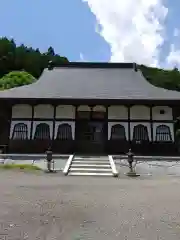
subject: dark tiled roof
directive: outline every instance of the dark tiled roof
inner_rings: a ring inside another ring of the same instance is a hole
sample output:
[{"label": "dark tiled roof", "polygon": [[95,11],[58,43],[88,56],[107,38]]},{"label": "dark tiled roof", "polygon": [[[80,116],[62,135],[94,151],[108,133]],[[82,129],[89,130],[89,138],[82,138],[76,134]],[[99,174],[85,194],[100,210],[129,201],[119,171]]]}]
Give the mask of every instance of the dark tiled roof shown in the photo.
[{"label": "dark tiled roof", "polygon": [[56,68],[52,70],[45,69],[38,81],[33,84],[2,91],[0,93],[0,98],[21,98],[25,99],[29,98],[54,99],[113,99],[152,100],[180,100],[180,93],[175,91],[167,90],[153,86],[144,78],[140,70],[135,71],[133,64],[104,64],[106,63],[98,64],[87,64],[82,63],[80,64],[72,64]]}]

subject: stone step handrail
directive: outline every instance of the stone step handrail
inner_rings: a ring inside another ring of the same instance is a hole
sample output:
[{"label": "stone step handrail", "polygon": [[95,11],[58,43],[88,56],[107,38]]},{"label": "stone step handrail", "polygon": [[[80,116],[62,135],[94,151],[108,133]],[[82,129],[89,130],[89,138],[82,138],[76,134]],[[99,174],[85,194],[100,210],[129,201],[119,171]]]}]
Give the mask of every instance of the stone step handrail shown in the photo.
[{"label": "stone step handrail", "polygon": [[108,156],[110,164],[112,171],[113,174],[116,178],[118,175],[118,170],[117,172],[116,166],[114,162],[113,157],[114,156],[110,155]]},{"label": "stone step handrail", "polygon": [[70,155],[67,161],[63,171],[64,175],[67,175],[69,171],[69,169],[73,160],[74,156],[75,155]]}]

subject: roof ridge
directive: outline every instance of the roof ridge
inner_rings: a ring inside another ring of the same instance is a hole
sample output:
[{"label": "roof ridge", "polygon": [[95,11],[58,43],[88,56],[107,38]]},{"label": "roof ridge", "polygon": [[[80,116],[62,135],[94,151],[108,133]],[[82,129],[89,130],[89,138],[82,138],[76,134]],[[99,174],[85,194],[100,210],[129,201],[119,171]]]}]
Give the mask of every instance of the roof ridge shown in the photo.
[{"label": "roof ridge", "polygon": [[48,68],[49,70],[53,70],[55,68],[109,68],[124,68],[137,70],[137,64],[135,63],[127,63],[129,62],[124,63],[106,62],[76,62],[60,63],[58,64],[52,61],[49,61]]}]

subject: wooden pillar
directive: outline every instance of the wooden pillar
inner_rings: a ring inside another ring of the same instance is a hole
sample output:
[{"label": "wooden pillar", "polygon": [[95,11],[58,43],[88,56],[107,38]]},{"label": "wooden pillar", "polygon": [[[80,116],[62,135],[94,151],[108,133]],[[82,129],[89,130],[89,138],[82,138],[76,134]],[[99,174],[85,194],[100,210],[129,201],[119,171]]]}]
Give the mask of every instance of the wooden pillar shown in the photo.
[{"label": "wooden pillar", "polygon": [[109,105],[106,105],[105,108],[106,108],[105,121],[105,127],[106,131],[105,136],[106,136],[105,143],[105,152],[108,153],[109,153],[108,139],[109,127],[108,111],[108,109]]},{"label": "wooden pillar", "polygon": [[56,109],[57,105],[53,105],[53,111],[54,109],[53,114],[53,124],[52,137],[52,143],[54,140],[55,134],[55,130],[56,116]]},{"label": "wooden pillar", "polygon": [[[74,140],[76,141],[77,140],[77,121],[79,120],[77,119],[78,118],[78,107],[79,107],[79,105],[74,105],[75,108],[75,118],[74,121],[75,121],[75,133],[74,133]],[[75,150],[77,150],[75,149]],[[76,144],[75,144],[76,145]],[[76,147],[75,147],[76,148]]]},{"label": "wooden pillar", "polygon": [[89,108],[90,106],[90,120],[92,120],[93,112],[93,108],[96,106],[94,105],[88,105]]},{"label": "wooden pillar", "polygon": [[168,106],[172,108],[173,120],[173,124],[174,138],[174,143],[176,143],[176,128],[175,124],[177,120],[177,114],[176,110],[177,112],[176,107],[172,106]]},{"label": "wooden pillar", "polygon": [[153,121],[152,110],[153,106],[151,104],[150,109],[150,121],[151,135],[151,142],[155,141],[154,140],[154,136],[153,125]]},{"label": "wooden pillar", "polygon": [[130,125],[131,121],[130,123],[131,119],[130,112],[131,105],[129,105],[128,108],[128,139],[130,144],[131,140],[131,123]]},{"label": "wooden pillar", "polygon": [[34,118],[34,109],[35,105],[33,105],[35,104],[31,105],[32,109],[31,123],[30,134],[30,140],[32,140],[32,139],[33,135],[32,137],[33,132],[33,128]]},{"label": "wooden pillar", "polygon": [[[13,104],[8,104],[7,108],[8,110],[8,115],[7,124],[7,128],[5,132],[6,132],[5,140],[5,144],[6,146],[4,150],[5,153],[8,153],[10,149],[9,148],[11,137],[10,139],[11,135],[10,137],[11,132],[12,118],[12,112]],[[3,142],[4,144],[4,140],[3,138]]]},{"label": "wooden pillar", "polygon": [[9,105],[5,107],[8,109],[8,125],[7,123],[8,127],[7,136],[8,134],[7,138],[8,136],[7,141],[9,146],[10,135],[11,133],[12,117],[12,113],[13,107],[15,105],[11,104],[7,104]]}]

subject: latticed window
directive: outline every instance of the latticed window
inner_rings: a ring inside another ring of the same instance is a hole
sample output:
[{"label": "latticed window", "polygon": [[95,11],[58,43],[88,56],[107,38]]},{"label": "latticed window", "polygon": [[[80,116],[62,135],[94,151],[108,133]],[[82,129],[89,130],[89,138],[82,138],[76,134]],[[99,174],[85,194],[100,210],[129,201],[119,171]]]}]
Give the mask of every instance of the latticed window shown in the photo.
[{"label": "latticed window", "polygon": [[136,126],[135,125],[133,132],[133,140],[138,141],[149,141],[149,138],[148,131],[147,127],[141,124],[140,124]]},{"label": "latticed window", "polygon": [[28,139],[28,128],[26,124],[22,123],[18,123],[17,125],[16,123],[13,130],[12,139],[19,140],[24,140]]},{"label": "latticed window", "polygon": [[114,140],[126,140],[126,137],[125,130],[124,126],[123,126],[119,124],[115,124],[117,125],[112,126],[111,131],[111,138],[109,139]]},{"label": "latticed window", "polygon": [[37,125],[36,128],[35,134],[34,137],[35,140],[49,140],[50,138],[50,128],[48,124],[44,123],[41,123]]},{"label": "latticed window", "polygon": [[63,124],[59,125],[56,139],[59,140],[72,140],[72,132],[71,125],[67,124]]},{"label": "latticed window", "polygon": [[168,126],[164,125],[161,125],[157,127],[156,130],[156,141],[159,142],[167,142],[172,141],[172,137],[171,135],[170,128]]}]

